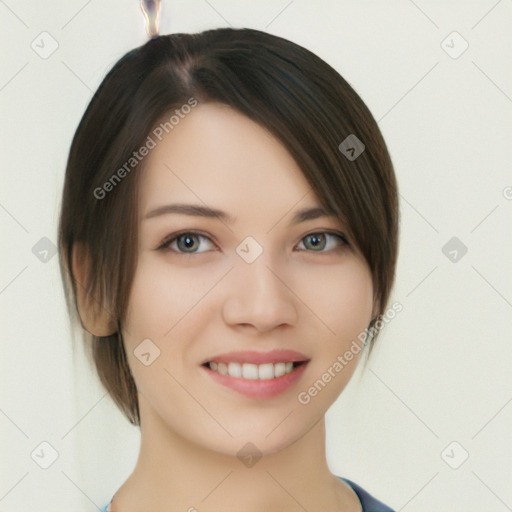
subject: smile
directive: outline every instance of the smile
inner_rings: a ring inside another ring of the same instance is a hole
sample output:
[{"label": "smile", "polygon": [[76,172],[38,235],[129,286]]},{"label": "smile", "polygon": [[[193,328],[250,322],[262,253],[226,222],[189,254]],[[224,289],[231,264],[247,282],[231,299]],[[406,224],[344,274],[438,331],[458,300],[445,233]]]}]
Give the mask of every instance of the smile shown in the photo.
[{"label": "smile", "polygon": [[248,380],[267,380],[281,377],[292,372],[294,368],[305,362],[283,362],[259,364],[231,362],[227,363],[212,361],[208,363],[206,363],[211,370],[225,376],[237,378],[242,378]]},{"label": "smile", "polygon": [[274,350],[266,353],[252,351],[234,352],[212,356],[201,364],[202,368],[213,382],[238,393],[254,399],[266,399],[279,395],[292,387],[300,378],[309,363],[309,358],[301,353],[289,350]]}]

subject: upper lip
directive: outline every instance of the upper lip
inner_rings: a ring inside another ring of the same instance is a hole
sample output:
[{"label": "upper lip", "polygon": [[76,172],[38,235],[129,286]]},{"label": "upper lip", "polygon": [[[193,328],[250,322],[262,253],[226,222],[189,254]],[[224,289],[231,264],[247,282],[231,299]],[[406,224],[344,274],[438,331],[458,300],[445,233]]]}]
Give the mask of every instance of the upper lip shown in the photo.
[{"label": "upper lip", "polygon": [[259,364],[286,362],[300,362],[309,361],[308,357],[301,353],[293,350],[278,349],[266,352],[246,351],[238,351],[225,353],[213,356],[203,361],[203,364],[213,361],[227,363],[231,362]]}]

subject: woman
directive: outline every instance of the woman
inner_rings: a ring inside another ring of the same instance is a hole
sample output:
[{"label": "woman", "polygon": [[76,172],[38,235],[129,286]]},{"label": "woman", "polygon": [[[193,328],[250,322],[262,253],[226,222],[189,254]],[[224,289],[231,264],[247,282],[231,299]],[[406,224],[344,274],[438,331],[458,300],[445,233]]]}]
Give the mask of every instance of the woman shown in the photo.
[{"label": "woman", "polygon": [[106,76],[83,116],[72,143],[66,172],[59,232],[61,266],[71,312],[77,311],[101,382],[131,423],[141,427],[141,448],[135,469],[104,509],[112,512],[241,510],[245,512],[306,510],[391,511],[354,482],[330,473],[325,456],[325,413],[347,385],[363,353],[369,356],[393,285],[398,247],[398,192],[391,160],[376,122],[359,96],[333,68],[309,51],[290,41],[255,30],[223,28],[200,33],[159,36],[125,55]]}]

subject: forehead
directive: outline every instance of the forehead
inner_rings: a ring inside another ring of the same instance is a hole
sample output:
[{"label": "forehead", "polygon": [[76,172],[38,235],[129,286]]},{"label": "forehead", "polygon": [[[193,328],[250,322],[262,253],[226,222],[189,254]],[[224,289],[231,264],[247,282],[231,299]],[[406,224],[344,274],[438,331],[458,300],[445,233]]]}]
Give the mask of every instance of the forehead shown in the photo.
[{"label": "forehead", "polygon": [[239,212],[275,215],[281,216],[295,205],[303,207],[318,205],[318,201],[305,177],[293,158],[282,144],[263,127],[226,105],[215,103],[207,103],[196,106],[166,133],[161,136],[162,140],[152,136],[156,144],[146,157],[140,185],[141,215],[146,214],[149,209],[175,201],[203,202],[213,207],[220,207],[235,214]]}]

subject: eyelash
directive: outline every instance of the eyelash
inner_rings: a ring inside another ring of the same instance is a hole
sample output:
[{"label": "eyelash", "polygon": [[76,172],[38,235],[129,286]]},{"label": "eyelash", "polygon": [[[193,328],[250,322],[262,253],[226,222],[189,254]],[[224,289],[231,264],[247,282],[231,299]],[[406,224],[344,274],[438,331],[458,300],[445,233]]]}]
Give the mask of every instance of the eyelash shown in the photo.
[{"label": "eyelash", "polygon": [[[175,250],[169,247],[172,243],[184,235],[191,235],[206,239],[212,242],[211,238],[201,232],[188,230],[170,234],[161,244],[157,249],[159,251],[170,251],[182,256],[187,257],[203,253],[209,251],[187,253]],[[305,249],[299,249],[302,251],[316,253],[328,253],[333,251],[350,245],[345,237],[342,233],[330,231],[316,231],[308,234],[301,238],[301,242],[306,238],[315,235],[323,234],[335,237],[341,242],[341,246],[334,249],[328,250],[317,251]]]}]

